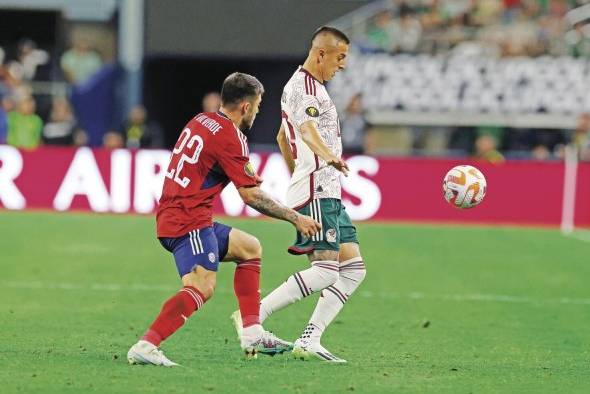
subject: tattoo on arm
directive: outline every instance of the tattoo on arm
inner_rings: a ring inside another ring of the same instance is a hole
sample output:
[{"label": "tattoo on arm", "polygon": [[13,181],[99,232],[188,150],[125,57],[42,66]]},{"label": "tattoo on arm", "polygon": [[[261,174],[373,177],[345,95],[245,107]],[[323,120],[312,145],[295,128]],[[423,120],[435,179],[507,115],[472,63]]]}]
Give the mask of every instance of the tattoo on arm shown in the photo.
[{"label": "tattoo on arm", "polygon": [[276,201],[258,187],[257,188],[253,188],[251,197],[247,204],[261,213],[271,217],[287,221],[293,223],[297,220],[298,215],[295,211],[287,207]]}]

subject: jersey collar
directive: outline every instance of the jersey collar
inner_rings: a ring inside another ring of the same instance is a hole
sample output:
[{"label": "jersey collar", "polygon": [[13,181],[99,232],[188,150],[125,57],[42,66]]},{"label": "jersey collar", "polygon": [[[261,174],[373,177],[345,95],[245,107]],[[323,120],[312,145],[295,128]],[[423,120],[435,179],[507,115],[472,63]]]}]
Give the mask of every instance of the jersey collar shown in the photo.
[{"label": "jersey collar", "polygon": [[315,77],[307,70],[301,66],[299,66],[299,71],[304,73],[311,77],[312,78],[319,83],[323,85],[323,82],[320,81]]},{"label": "jersey collar", "polygon": [[220,116],[228,120],[230,120],[229,117],[222,112],[220,111],[215,112]]}]

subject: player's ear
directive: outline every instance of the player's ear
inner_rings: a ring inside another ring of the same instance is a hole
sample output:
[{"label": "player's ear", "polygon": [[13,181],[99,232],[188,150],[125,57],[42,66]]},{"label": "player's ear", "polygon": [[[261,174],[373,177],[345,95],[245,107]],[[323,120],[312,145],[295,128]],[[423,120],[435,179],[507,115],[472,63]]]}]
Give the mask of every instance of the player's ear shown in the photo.
[{"label": "player's ear", "polygon": [[242,109],[242,115],[243,115],[247,114],[250,108],[251,104],[250,102],[246,100],[246,101],[243,102]]}]

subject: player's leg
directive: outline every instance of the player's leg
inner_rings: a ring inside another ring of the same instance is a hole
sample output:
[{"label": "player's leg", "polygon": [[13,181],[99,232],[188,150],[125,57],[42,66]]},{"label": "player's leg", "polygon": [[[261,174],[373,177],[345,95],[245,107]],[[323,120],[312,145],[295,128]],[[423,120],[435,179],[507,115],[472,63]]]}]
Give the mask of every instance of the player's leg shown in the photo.
[{"label": "player's leg", "polygon": [[338,262],[339,248],[336,230],[338,208],[336,199],[323,199],[321,200],[314,200],[308,205],[300,210],[300,213],[309,215],[322,224],[322,231],[317,234],[310,239],[305,238],[298,234],[296,244],[289,249],[290,253],[300,254],[307,253],[311,264],[310,268],[297,272],[289,277],[286,281],[265,297],[262,301],[260,307],[260,318],[262,322],[273,313],[314,293],[334,284],[337,280],[339,275]]},{"label": "player's leg", "polygon": [[243,231],[215,222],[214,229],[217,237],[220,253],[220,258],[224,261],[232,261],[236,263],[236,269],[234,275],[234,290],[238,301],[239,309],[232,316],[242,347],[248,358],[254,358],[257,353],[272,355],[279,354],[292,349],[292,344],[278,338],[264,330],[259,320],[260,294],[260,275],[262,248],[257,238]]},{"label": "player's leg", "polygon": [[323,290],[307,327],[307,334],[312,341],[319,343],[325,330],[344,306],[350,297],[362,282],[366,274],[364,263],[361,256],[359,245],[355,241],[341,244],[339,260],[340,260],[340,271],[339,279],[332,285]]},{"label": "player's leg", "polygon": [[216,282],[216,273],[219,261],[217,242],[212,227],[192,232],[183,237],[161,240],[166,249],[173,253],[183,287],[164,303],[160,312],[144,335],[128,352],[128,361],[133,364],[150,364],[168,366],[178,365],[166,358],[158,347],[166,339],[179,329],[192,314],[203,306],[206,301],[212,297]]},{"label": "player's leg", "polygon": [[[262,248],[257,238],[250,234],[232,227],[226,236],[220,233],[220,238],[227,239],[227,252],[223,258],[223,261],[231,261],[236,263],[236,267],[234,275],[234,291],[238,302],[242,326],[247,332],[249,327],[253,327],[261,330],[259,315],[260,295],[260,279]],[[229,227],[216,223],[216,227],[226,230]],[[220,244],[224,243],[220,239]]]},{"label": "player's leg", "polygon": [[[338,218],[338,224],[340,244],[339,263],[339,279],[333,284],[322,291],[319,300],[307,326],[302,335],[295,343],[296,350],[299,346],[299,355],[304,357],[310,353],[328,362],[346,362],[338,358],[322,347],[320,343],[323,332],[343,307],[352,293],[356,290],[365,277],[365,268],[361,255],[355,228],[345,210],[343,205]],[[306,348],[305,351],[300,351],[302,347]],[[298,351],[293,352],[297,356]]]}]

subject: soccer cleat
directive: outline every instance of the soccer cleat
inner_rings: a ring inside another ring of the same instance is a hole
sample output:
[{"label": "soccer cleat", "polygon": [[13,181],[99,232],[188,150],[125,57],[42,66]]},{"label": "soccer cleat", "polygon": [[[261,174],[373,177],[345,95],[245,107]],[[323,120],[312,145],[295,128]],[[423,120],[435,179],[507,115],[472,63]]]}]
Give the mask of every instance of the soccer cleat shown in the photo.
[{"label": "soccer cleat", "polygon": [[292,354],[294,358],[305,361],[310,359],[312,357],[318,358],[320,360],[325,362],[342,364],[347,362],[346,360],[339,358],[335,356],[326,349],[318,342],[312,342],[298,337],[293,346]]},{"label": "soccer cleat", "polygon": [[166,357],[160,349],[151,343],[144,340],[140,340],[129,349],[127,356],[128,362],[133,365],[147,365],[149,364],[159,366],[170,367],[179,366],[179,364],[173,362]]},{"label": "soccer cleat", "polygon": [[273,356],[277,354],[281,354],[287,351],[291,351],[293,348],[293,344],[277,337],[272,333],[264,330],[261,335],[253,339],[242,337],[241,343],[247,359],[256,359],[258,353],[266,355]]},{"label": "soccer cleat", "polygon": [[230,319],[232,320],[233,324],[238,336],[237,335],[238,340],[241,340],[242,336],[243,325],[240,311],[236,310],[231,314]]}]

